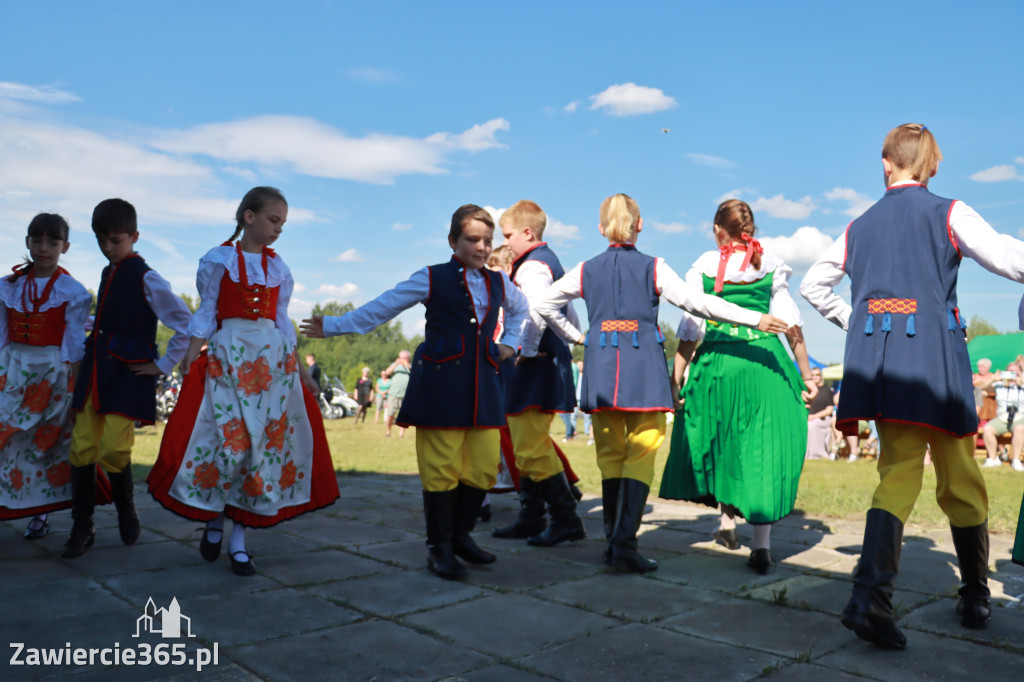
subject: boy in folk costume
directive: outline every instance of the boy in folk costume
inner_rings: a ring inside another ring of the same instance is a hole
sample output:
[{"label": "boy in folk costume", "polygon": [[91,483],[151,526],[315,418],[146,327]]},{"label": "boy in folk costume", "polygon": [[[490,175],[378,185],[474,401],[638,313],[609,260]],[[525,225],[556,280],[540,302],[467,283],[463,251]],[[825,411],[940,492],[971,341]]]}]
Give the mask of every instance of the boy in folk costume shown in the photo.
[{"label": "boy in folk costume", "polygon": [[[886,188],[885,196],[849,225],[846,231],[809,270],[800,288],[802,295],[829,320],[848,330],[843,379],[837,418],[839,427],[853,433],[858,420],[876,419],[881,450],[878,463],[880,479],[868,511],[861,557],[854,575],[854,587],[842,617],[843,624],[861,638],[884,647],[903,649],[907,639],[895,624],[891,599],[899,564],[903,530],[921,488],[925,454],[929,444],[936,473],[938,503],[949,519],[962,578],[957,609],[963,627],[984,629],[991,615],[987,582],[989,539],[987,525],[988,501],[985,483],[974,457],[978,421],[974,403],[970,363],[966,347],[964,317],[957,305],[956,283],[960,261],[966,255],[990,271],[1016,281],[1024,282],[1024,243],[996,232],[972,209],[961,202],[932,195],[927,186],[943,157],[931,132],[921,124],[905,124],[890,131],[881,149]],[[845,275],[850,276],[852,307],[832,291]]]},{"label": "boy in folk costume", "polygon": [[[429,569],[443,579],[462,579],[467,571],[456,556],[475,564],[493,563],[496,557],[478,547],[469,534],[487,490],[495,484],[499,453],[499,428],[505,424],[499,364],[514,355],[529,315],[529,303],[505,274],[484,268],[491,249],[495,223],[485,209],[467,203],[453,214],[448,239],[454,255],[449,262],[422,268],[405,281],[360,308],[339,317],[316,317],[302,321],[302,333],[317,338],[348,333],[366,333],[420,302],[426,307],[425,339],[413,357],[409,385],[396,421],[401,427],[416,426],[416,446],[426,520]],[[504,309],[505,335],[498,344],[493,339],[500,309]]]},{"label": "boy in folk costume", "polygon": [[[554,443],[549,434],[555,412],[573,412],[576,405],[571,353],[568,346],[538,313],[531,310],[532,323],[527,326],[518,360],[506,378],[505,409],[519,476],[520,514],[512,525],[494,530],[493,536],[503,538],[526,538],[530,545],[548,546],[585,538],[584,526],[576,511],[577,504]],[[512,205],[501,217],[499,221],[505,239],[515,257],[511,269],[511,279],[532,305],[543,297],[552,283],[565,273],[556,255],[542,239],[547,217],[536,202],[523,200]],[[570,305],[562,310],[577,327],[578,321]],[[551,524],[545,518],[545,503],[550,511]]]},{"label": "boy in folk costume", "polygon": [[[130,545],[136,541],[142,528],[134,505],[131,460],[135,422],[153,424],[156,417],[156,377],[170,372],[186,353],[191,313],[181,298],[172,292],[169,283],[132,250],[139,237],[135,207],[121,199],[107,199],[95,207],[91,223],[100,249],[110,262],[101,275],[94,326],[87,343],[71,407],[77,412],[70,450],[73,529],[61,555],[66,559],[82,555],[94,540],[93,510],[97,463],[107,473],[118,514],[119,529],[122,541]],[[158,356],[155,342],[158,320],[174,331],[163,356]]]}]

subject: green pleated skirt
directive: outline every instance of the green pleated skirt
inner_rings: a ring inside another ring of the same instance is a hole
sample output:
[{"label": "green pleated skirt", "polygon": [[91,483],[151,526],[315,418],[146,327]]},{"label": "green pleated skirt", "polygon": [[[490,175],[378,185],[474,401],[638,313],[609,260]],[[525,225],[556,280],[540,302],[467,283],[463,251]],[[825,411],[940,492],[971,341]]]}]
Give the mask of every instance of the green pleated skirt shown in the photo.
[{"label": "green pleated skirt", "polygon": [[751,523],[771,523],[790,513],[794,507],[807,444],[807,410],[799,395],[805,386],[779,339],[775,336],[748,341],[705,341],[696,352],[684,390],[685,403],[676,413],[670,449],[659,493],[662,498],[684,500],[716,506],[720,503],[732,505]]}]

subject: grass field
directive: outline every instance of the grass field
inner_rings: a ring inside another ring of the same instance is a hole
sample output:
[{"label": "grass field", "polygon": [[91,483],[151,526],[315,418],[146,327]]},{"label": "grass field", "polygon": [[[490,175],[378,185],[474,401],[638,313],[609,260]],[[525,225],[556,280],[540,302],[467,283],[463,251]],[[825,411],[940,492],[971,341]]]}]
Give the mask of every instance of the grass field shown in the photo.
[{"label": "grass field", "polygon": [[[878,479],[874,460],[861,459],[853,463],[842,461],[810,461],[805,463],[796,506],[808,516],[829,518],[858,519],[865,514]],[[385,438],[383,424],[356,424],[352,418],[325,422],[336,471],[353,476],[362,473],[417,473],[413,430],[408,431],[405,438],[398,438],[397,427],[392,438]],[[998,469],[983,469],[990,498],[990,530],[1012,534],[1016,528],[1024,483],[1024,475],[1004,466]],[[560,443],[581,479],[579,486],[587,493],[600,494],[600,475],[594,458],[594,446],[586,444],[586,439],[577,438],[574,442]],[[946,518],[937,505],[934,494],[936,482],[933,467],[926,467],[922,492],[909,523],[938,528],[947,527]],[[134,460],[137,480],[144,478],[156,458],[164,424],[137,430]],[[660,483],[663,464],[668,453],[671,431],[669,425],[669,435],[659,452],[652,489],[656,491]],[[563,434],[561,421],[556,419],[552,433],[559,442]]]}]

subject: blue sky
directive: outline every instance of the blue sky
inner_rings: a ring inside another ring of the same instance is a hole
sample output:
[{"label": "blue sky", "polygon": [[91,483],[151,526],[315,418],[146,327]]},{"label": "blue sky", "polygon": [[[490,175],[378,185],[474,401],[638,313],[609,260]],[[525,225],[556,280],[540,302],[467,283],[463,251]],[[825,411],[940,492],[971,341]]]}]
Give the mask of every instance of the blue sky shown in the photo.
[{"label": "blue sky", "polygon": [[[567,268],[605,248],[596,226],[600,200],[619,190],[636,197],[646,222],[638,245],[683,274],[700,253],[712,247],[709,224],[718,201],[735,195],[751,203],[764,241],[794,266],[797,281],[819,252],[883,192],[879,152],[886,131],[903,122],[923,122],[933,130],[946,156],[930,188],[939,195],[965,200],[1001,232],[1024,238],[1024,96],[1022,90],[1024,3],[996,2],[977,7],[957,3],[583,3],[127,2],[0,2],[0,246],[13,266],[23,251],[23,235],[30,217],[41,210],[63,213],[71,222],[73,246],[63,262],[73,274],[94,289],[104,262],[88,229],[92,206],[118,195],[134,203],[141,214],[139,251],[181,292],[194,293],[195,266],[202,253],[231,235],[235,206],[249,186],[278,185],[289,199],[291,216],[277,248],[292,268],[298,287],[290,313],[296,320],[327,299],[363,303],[425,264],[447,260],[446,227],[453,210],[467,201],[499,210],[522,198],[536,199],[549,214],[549,240]],[[960,301],[966,316],[981,315],[1003,330],[1014,328],[1021,288],[968,262],[961,268]],[[843,335],[803,305],[810,354],[822,360],[841,361]],[[417,309],[402,317],[407,333],[416,332],[423,316]],[[677,322],[679,312],[665,304],[662,319]]]}]

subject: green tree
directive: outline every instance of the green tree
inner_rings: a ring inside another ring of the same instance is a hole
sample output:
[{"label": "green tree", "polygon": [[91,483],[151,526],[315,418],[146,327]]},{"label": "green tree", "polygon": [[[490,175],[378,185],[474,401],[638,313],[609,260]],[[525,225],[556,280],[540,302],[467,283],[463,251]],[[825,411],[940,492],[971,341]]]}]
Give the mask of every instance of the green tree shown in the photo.
[{"label": "green tree", "polygon": [[1004,333],[997,329],[990,323],[976,314],[970,318],[967,330],[968,335],[972,338],[980,336],[997,335]]}]

